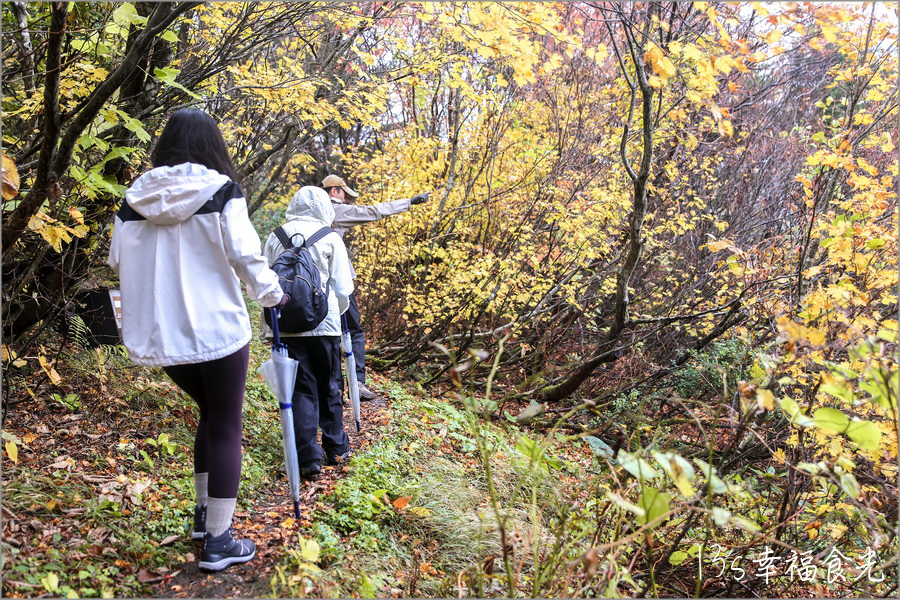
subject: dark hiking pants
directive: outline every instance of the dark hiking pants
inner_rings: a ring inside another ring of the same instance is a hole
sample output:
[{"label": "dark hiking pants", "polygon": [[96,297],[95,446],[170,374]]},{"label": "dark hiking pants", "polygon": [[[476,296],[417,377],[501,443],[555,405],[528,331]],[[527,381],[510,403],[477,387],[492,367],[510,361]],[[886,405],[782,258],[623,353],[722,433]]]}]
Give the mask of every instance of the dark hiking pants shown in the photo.
[{"label": "dark hiking pants", "polygon": [[[331,455],[341,455],[349,450],[348,437],[343,427],[343,412],[339,382],[341,377],[339,336],[306,336],[282,338],[288,349],[289,355],[299,362],[297,377],[292,398],[292,409],[299,464],[301,468],[322,462],[324,452]],[[322,447],[316,442],[317,428],[322,428]]]}]

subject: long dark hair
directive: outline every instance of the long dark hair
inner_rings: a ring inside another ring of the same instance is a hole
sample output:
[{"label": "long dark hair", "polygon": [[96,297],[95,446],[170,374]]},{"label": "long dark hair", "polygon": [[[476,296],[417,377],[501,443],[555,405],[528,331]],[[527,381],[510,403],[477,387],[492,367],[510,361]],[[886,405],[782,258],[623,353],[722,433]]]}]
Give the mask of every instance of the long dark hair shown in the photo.
[{"label": "long dark hair", "polygon": [[222,135],[214,119],[201,109],[182,109],[172,114],[159,137],[152,153],[151,160],[154,167],[167,166],[174,166],[184,163],[196,163],[225,175],[237,182],[238,178],[230,158]]}]

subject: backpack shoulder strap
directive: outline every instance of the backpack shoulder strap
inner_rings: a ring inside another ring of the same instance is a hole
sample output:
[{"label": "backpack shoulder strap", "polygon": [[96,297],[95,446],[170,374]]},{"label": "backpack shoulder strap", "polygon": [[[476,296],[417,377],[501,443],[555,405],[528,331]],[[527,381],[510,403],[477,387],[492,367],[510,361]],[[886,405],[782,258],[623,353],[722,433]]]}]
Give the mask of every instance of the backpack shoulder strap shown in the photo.
[{"label": "backpack shoulder strap", "polygon": [[287,235],[286,232],[282,226],[278,226],[273,232],[276,236],[282,245],[285,249],[289,249],[293,247],[293,244],[291,240]]},{"label": "backpack shoulder strap", "polygon": [[313,245],[327,234],[334,232],[333,228],[327,227],[323,227],[317,231],[307,239],[304,245],[308,247]]}]

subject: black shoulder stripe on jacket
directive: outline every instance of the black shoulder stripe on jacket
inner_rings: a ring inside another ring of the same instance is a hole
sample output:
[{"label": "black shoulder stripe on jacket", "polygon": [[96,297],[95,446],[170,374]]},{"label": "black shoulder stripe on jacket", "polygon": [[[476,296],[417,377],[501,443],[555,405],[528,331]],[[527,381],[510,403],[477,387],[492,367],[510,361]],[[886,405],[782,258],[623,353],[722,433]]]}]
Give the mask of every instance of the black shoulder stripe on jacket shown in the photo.
[{"label": "black shoulder stripe on jacket", "polygon": [[222,212],[226,203],[232,199],[243,197],[243,193],[239,185],[235,182],[229,181],[220,188],[213,196],[213,197],[209,200],[195,212],[195,215]]},{"label": "black shoulder stripe on jacket", "polygon": [[123,222],[132,221],[146,220],[146,218],[135,211],[127,202],[127,200],[123,200],[122,204],[117,214],[118,218],[122,220]]},{"label": "black shoulder stripe on jacket", "polygon": [[[222,212],[226,203],[232,199],[243,197],[243,193],[239,185],[232,181],[230,181],[225,184],[205,203],[194,213],[195,215]],[[123,222],[132,221],[146,220],[145,217],[136,212],[127,202],[128,201],[124,199],[117,215]]]}]

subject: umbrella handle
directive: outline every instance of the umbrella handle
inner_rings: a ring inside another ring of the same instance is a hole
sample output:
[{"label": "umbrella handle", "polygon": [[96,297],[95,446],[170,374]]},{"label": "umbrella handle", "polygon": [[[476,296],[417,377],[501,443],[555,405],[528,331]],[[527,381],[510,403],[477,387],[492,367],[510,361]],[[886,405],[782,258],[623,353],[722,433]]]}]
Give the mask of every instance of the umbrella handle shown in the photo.
[{"label": "umbrella handle", "polygon": [[278,327],[278,319],[280,316],[280,310],[275,307],[265,309],[270,311],[272,325],[273,335],[274,335],[273,346],[275,348],[280,348],[281,346],[280,337]]}]

